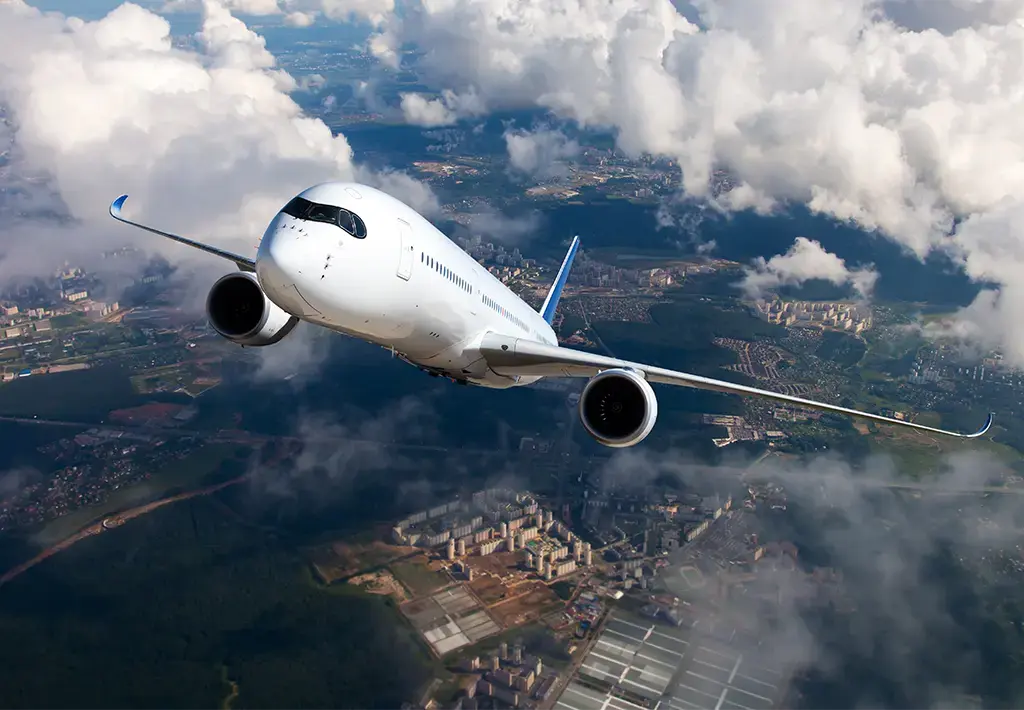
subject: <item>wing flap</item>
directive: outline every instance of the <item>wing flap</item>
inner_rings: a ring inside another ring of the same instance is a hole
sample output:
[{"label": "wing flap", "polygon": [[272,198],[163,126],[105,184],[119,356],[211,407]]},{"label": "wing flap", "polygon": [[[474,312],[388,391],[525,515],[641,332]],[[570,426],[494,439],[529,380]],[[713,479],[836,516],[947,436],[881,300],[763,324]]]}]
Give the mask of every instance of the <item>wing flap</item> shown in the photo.
[{"label": "wing flap", "polygon": [[725,393],[759,397],[793,405],[831,412],[888,424],[962,438],[976,438],[985,434],[992,424],[993,414],[989,414],[985,424],[975,433],[955,432],[840,406],[700,376],[618,359],[557,346],[553,346],[522,338],[516,338],[490,333],[481,340],[481,352],[491,369],[498,374],[505,376],[591,377],[606,369],[627,368],[641,372],[650,382]]},{"label": "wing flap", "polygon": [[122,214],[122,208],[129,195],[122,195],[111,203],[109,210],[111,217],[120,222],[147,231],[233,262],[243,271],[255,272],[255,260],[200,242],[154,228],[125,218]]}]

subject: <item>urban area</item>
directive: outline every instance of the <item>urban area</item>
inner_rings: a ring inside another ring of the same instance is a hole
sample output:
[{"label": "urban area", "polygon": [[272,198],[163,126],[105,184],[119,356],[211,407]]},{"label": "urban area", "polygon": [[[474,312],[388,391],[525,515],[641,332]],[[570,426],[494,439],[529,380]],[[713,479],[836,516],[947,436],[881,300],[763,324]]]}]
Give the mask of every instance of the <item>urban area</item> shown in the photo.
[{"label": "urban area", "polygon": [[[585,710],[670,707],[784,708],[794,669],[777,667],[768,648],[758,652],[757,635],[772,607],[797,602],[830,604],[846,613],[853,610],[844,598],[841,576],[829,569],[799,572],[796,546],[785,542],[763,543],[759,538],[759,517],[786,509],[786,492],[778,483],[750,481],[719,471],[703,491],[630,493],[610,491],[600,480],[588,481],[574,500],[557,507],[526,491],[487,489],[396,521],[389,538],[364,547],[337,543],[317,552],[312,566],[326,582],[344,581],[397,599],[405,616],[448,670],[410,708],[553,708]],[[375,568],[363,574],[361,564]]]}]

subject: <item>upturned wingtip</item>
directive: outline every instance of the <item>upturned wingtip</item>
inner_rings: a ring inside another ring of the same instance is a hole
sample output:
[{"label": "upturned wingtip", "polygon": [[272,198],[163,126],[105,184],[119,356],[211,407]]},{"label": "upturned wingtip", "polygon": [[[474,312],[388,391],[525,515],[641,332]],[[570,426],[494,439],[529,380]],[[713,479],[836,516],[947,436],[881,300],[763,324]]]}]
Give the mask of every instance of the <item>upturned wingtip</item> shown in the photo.
[{"label": "upturned wingtip", "polygon": [[115,218],[120,218],[123,205],[128,198],[128,194],[123,194],[114,200],[111,204],[109,210],[110,215]]}]

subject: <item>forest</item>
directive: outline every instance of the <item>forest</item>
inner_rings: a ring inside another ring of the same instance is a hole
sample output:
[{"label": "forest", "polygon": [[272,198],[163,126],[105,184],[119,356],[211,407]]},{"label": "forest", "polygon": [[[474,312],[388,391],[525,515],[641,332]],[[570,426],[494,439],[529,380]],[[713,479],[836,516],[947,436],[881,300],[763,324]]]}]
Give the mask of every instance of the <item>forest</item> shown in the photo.
[{"label": "forest", "polygon": [[254,524],[213,496],[176,504],[130,522],[116,532],[84,541],[0,589],[0,632],[5,642],[0,653],[0,705],[7,707],[214,707],[231,692],[225,678],[238,684],[239,693],[233,707],[396,707],[414,696],[419,686],[428,679],[432,668],[418,639],[387,600],[346,589],[316,585],[303,556],[268,528]]}]

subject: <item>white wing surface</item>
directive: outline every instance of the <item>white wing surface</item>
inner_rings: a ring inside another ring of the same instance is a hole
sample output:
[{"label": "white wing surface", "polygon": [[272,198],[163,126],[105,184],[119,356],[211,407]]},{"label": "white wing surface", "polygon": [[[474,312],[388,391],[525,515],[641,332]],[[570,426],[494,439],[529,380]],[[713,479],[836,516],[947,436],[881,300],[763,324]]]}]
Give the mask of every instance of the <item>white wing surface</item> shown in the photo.
[{"label": "white wing surface", "polygon": [[115,220],[158,235],[234,262],[241,271],[255,272],[255,261],[251,259],[213,246],[129,220],[122,215],[122,208],[129,195],[121,195],[110,205],[109,213]]},{"label": "white wing surface", "polygon": [[898,426],[961,438],[976,438],[986,434],[994,419],[991,413],[982,427],[972,434],[946,430],[830,404],[691,374],[545,344],[528,339],[512,337],[491,333],[484,337],[481,346],[481,353],[491,369],[502,376],[592,377],[602,371],[621,368],[633,370],[641,374],[650,382],[726,393],[760,397],[787,404],[816,409]]}]

